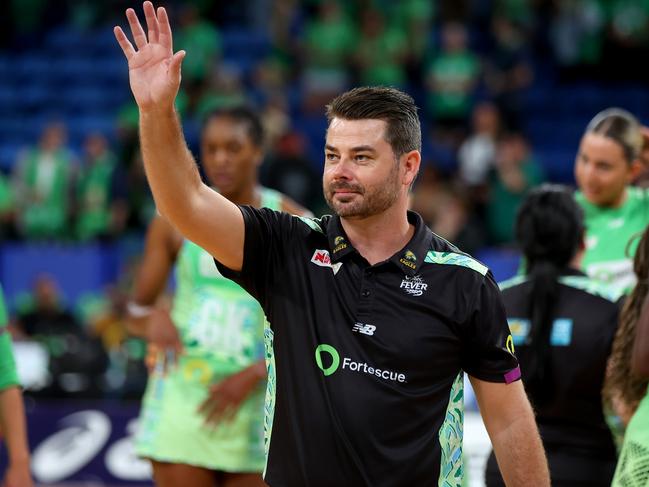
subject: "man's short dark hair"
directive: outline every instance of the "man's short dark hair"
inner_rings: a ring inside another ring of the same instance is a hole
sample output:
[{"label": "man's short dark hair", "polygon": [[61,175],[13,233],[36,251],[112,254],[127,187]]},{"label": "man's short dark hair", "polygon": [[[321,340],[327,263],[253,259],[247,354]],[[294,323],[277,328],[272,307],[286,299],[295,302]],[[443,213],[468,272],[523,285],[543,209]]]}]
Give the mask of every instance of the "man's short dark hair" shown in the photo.
[{"label": "man's short dark hair", "polygon": [[252,108],[245,105],[238,105],[234,106],[216,109],[210,112],[203,118],[202,131],[205,129],[209,122],[216,118],[227,118],[237,123],[241,123],[245,125],[251,142],[257,147],[262,148],[265,141],[265,137],[263,125],[259,116]]},{"label": "man's short dark hair", "polygon": [[376,119],[385,121],[387,125],[385,136],[386,140],[390,145],[396,157],[400,156],[413,150],[421,151],[421,128],[416,106],[413,99],[407,94],[394,88],[386,87],[359,87],[343,93],[330,102],[326,107],[326,113],[329,124],[335,118],[350,120]]}]

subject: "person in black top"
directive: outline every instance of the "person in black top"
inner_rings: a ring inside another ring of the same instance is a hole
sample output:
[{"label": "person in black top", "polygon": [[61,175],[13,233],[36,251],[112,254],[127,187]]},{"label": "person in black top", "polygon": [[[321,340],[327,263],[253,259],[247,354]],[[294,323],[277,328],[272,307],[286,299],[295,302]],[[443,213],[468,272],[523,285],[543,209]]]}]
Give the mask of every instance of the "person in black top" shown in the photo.
[{"label": "person in black top", "polygon": [[[603,415],[601,392],[608,358],[617,326],[620,296],[607,287],[592,280],[578,270],[584,247],[583,213],[570,192],[561,186],[543,185],[530,193],[519,210],[516,223],[516,236],[526,262],[526,275],[516,277],[501,284],[507,316],[526,389],[537,415],[537,421],[546,451],[554,486],[586,487],[609,486],[615,469],[616,453],[612,437]],[[488,487],[504,485],[493,452],[487,463],[486,478]]]},{"label": "person in black top", "polygon": [[114,32],[128,60],[131,87],[140,110],[140,136],[147,175],[159,210],[180,232],[215,256],[220,272],[236,280],[260,302],[270,323],[265,333],[269,384],[265,415],[267,463],[264,479],[271,487],[398,486],[462,485],[462,370],[469,373],[505,478],[511,486],[549,486],[547,465],[532,412],[521,382],[497,285],[487,268],[428,230],[417,214],[407,212],[408,193],[420,167],[421,131],[416,107],[410,96],[391,88],[359,88],[341,95],[329,105],[323,182],[325,197],[337,216],[309,220],[270,210],[236,206],[202,183],[186,146],[173,105],[179,84],[183,50],[173,55],[170,28],[165,10],[145,1],[148,40],[133,9],[126,10],[137,51],[118,26]]}]

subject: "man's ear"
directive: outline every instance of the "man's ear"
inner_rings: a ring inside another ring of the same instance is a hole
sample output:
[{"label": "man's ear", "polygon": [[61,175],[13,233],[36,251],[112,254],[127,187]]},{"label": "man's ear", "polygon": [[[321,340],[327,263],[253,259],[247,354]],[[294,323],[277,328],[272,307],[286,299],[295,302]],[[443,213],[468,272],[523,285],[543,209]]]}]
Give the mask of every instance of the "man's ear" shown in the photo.
[{"label": "man's ear", "polygon": [[414,150],[407,153],[402,156],[403,160],[404,173],[402,182],[406,186],[410,187],[414,181],[419,171],[421,163],[421,155],[419,151]]}]

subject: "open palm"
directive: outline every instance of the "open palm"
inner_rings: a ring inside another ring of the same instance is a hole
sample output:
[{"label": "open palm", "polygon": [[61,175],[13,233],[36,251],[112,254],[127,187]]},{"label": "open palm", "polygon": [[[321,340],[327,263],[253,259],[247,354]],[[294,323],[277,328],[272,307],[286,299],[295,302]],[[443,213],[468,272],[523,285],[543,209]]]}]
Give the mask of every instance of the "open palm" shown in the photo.
[{"label": "open palm", "polygon": [[156,12],[151,2],[146,1],[143,5],[148,31],[146,35],[133,9],[127,9],[126,14],[137,50],[137,52],[121,28],[115,26],[114,31],[116,38],[128,61],[130,85],[136,101],[140,109],[157,108],[166,108],[172,105],[179,89],[180,81],[180,65],[185,54],[184,50],[173,54],[172,35],[168,17],[164,7],[159,7]]}]

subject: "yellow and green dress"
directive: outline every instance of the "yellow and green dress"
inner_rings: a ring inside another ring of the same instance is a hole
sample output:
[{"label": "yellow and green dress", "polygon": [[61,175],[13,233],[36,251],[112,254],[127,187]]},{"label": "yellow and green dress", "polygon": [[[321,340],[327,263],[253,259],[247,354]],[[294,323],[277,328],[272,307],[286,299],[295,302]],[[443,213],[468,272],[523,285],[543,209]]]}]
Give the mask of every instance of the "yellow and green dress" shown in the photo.
[{"label": "yellow and green dress", "polygon": [[[151,373],[143,401],[136,441],[136,452],[140,456],[163,462],[186,464],[228,472],[261,472],[265,465],[263,430],[263,418],[265,383],[260,383],[232,418],[214,427],[205,425],[203,415],[198,412],[199,406],[207,398],[209,386],[252,365],[264,357],[264,314],[258,302],[239,286],[219,273],[210,254],[190,241],[184,241],[180,250],[176,267],[177,286],[171,316],[181,336],[184,349],[175,366],[165,372],[158,366]],[[281,206],[281,195],[273,190],[263,188],[261,206],[279,210]]]}]

